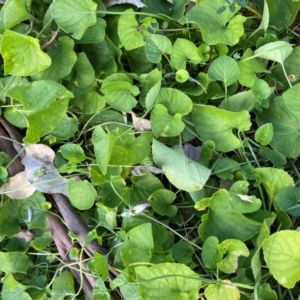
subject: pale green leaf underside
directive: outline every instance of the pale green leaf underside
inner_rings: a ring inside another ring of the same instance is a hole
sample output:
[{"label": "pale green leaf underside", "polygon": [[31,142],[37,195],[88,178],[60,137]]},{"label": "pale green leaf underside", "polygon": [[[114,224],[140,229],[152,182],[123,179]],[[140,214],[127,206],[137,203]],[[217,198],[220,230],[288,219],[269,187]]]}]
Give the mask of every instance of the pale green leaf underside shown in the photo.
[{"label": "pale green leaf underside", "polygon": [[169,148],[156,140],[153,140],[153,157],[155,162],[164,172],[164,173],[171,183],[179,189],[189,192],[194,192],[202,189],[202,188],[208,179],[210,175],[210,169],[206,168],[200,164],[194,161],[192,161],[185,155],[181,149],[174,150]]}]

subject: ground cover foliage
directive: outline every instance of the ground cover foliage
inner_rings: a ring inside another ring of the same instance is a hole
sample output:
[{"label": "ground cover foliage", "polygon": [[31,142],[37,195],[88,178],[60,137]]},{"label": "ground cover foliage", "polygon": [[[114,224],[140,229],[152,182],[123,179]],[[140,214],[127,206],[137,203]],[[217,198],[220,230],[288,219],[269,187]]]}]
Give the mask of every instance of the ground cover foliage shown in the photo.
[{"label": "ground cover foliage", "polygon": [[[123,299],[147,300],[158,299],[245,299],[254,300],[299,299],[300,261],[299,202],[300,104],[300,51],[299,0],[264,0],[246,1],[222,0],[172,0],[117,1],[77,0],[7,0],[1,2],[0,21],[1,45],[1,67],[0,89],[1,115],[23,134],[22,164],[26,170],[13,175],[7,172],[13,161],[4,151],[0,153],[1,200],[0,221],[1,246],[0,261],[2,299],[85,299],[81,275],[75,280],[70,269],[95,277],[92,299],[110,299],[113,291],[118,291]],[[85,269],[66,262],[58,253],[49,230],[49,215],[60,215],[45,195],[58,193],[65,195],[87,225],[90,231],[82,244],[71,230],[68,236],[81,247],[68,248],[69,258],[82,262],[85,245],[94,239],[107,250],[108,254],[95,253],[85,261]],[[108,273],[114,269],[113,279]]]}]

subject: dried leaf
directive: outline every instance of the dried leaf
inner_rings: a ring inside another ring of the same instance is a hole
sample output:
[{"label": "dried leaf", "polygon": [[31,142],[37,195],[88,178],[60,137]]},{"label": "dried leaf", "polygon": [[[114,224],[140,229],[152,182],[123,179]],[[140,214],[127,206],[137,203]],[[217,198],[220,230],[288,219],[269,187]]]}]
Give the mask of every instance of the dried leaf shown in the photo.
[{"label": "dried leaf", "polygon": [[162,174],[163,172],[162,170],[156,167],[150,166],[135,166],[133,170],[132,169],[132,174],[135,176],[143,176],[146,174],[142,173],[142,170],[147,170],[154,174]]},{"label": "dried leaf", "polygon": [[242,200],[248,202],[253,202],[252,197],[247,195],[237,194],[238,197]]},{"label": "dried leaf", "polygon": [[142,131],[151,130],[151,124],[149,120],[136,117],[135,113],[131,112],[132,119],[134,127],[136,131]]},{"label": "dried leaf", "polygon": [[29,197],[34,193],[36,189],[28,180],[26,171],[22,171],[9,179],[9,182],[5,184],[1,187],[0,192],[6,194],[9,198],[14,199],[24,199]]},{"label": "dried leaf", "polygon": [[19,234],[14,235],[14,237],[22,239],[25,239],[26,242],[30,242],[33,238],[34,237],[33,233],[32,233],[28,230],[23,230],[18,233]]},{"label": "dried leaf", "polygon": [[138,8],[142,8],[147,6],[139,0],[106,0],[104,1],[103,1],[106,7],[110,7],[115,5],[126,4],[131,4],[137,7]]},{"label": "dried leaf", "polygon": [[25,149],[26,153],[24,157],[21,162],[25,166],[25,170],[27,173],[27,178],[30,183],[34,184],[34,187],[38,190],[45,193],[60,193],[68,196],[67,184],[68,180],[61,176],[58,172],[53,163],[55,156],[54,151],[49,147],[45,145],[41,144],[35,144],[33,145],[26,145]]}]

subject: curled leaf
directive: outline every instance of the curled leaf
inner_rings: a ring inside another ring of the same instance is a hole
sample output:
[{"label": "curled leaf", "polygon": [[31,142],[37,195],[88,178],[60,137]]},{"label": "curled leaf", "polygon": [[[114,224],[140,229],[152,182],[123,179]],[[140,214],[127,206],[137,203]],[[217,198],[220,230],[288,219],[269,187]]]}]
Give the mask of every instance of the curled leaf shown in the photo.
[{"label": "curled leaf", "polygon": [[29,181],[27,177],[27,171],[23,171],[10,178],[8,183],[6,183],[1,187],[0,192],[7,195],[9,198],[14,199],[24,199],[29,197],[34,193],[36,189],[35,188]]},{"label": "curled leaf", "polygon": [[132,119],[134,127],[136,131],[142,131],[151,130],[151,124],[149,120],[136,117],[136,114],[133,112],[131,112]]},{"label": "curled leaf", "polygon": [[142,8],[147,6],[139,0],[104,0],[104,3],[106,7],[110,7],[116,5],[126,4],[130,4],[136,6],[138,8]]},{"label": "curled leaf", "polygon": [[152,166],[135,166],[133,170],[132,169],[132,174],[135,176],[143,176],[146,174],[141,171],[143,170],[147,170],[154,174],[162,174],[163,172],[162,170],[156,167]]}]

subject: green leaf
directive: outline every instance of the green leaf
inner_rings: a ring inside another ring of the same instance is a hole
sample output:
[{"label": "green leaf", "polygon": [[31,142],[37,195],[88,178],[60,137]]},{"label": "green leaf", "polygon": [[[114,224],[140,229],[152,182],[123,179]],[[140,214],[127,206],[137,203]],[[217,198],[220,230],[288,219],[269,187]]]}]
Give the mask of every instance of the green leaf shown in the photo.
[{"label": "green leaf", "polygon": [[178,70],[181,69],[186,69],[186,63],[189,62],[193,64],[197,64],[201,62],[201,58],[198,54],[198,50],[194,43],[188,40],[180,38],[177,38],[174,44],[173,43],[173,47],[171,55],[171,64],[174,68]]},{"label": "green leaf", "polygon": [[179,69],[176,73],[176,74],[175,78],[177,82],[182,83],[186,82],[189,78],[190,77],[188,71],[187,71],[183,69]]},{"label": "green leaf", "polygon": [[153,106],[160,91],[161,85],[162,72],[157,69],[153,69],[149,74],[147,74],[143,82],[142,83],[142,87],[141,92],[139,96],[139,102],[148,109],[149,109]]},{"label": "green leaf", "polygon": [[273,137],[273,127],[272,123],[265,123],[265,124],[258,128],[256,132],[254,137],[256,142],[260,143],[262,146],[266,146],[267,145],[272,141]]},{"label": "green leaf", "polygon": [[[185,10],[186,6],[190,3],[189,0],[176,0],[171,3],[172,2],[166,1],[161,1],[155,2],[151,0],[143,0],[143,3],[147,6],[143,7],[142,12],[153,14],[162,14],[168,16],[172,19],[177,20],[184,15]],[[143,19],[143,16],[139,17]]]},{"label": "green leaf", "polygon": [[143,299],[170,299],[179,300],[181,299],[198,300],[198,291],[202,284],[196,273],[186,266],[182,264],[168,263],[162,263],[150,267],[138,266],[135,270],[139,287],[139,293]]},{"label": "green leaf", "polygon": [[94,130],[92,136],[92,141],[97,162],[102,173],[105,175],[107,171],[107,167],[111,156],[112,148],[113,145],[115,141],[115,138],[111,135],[106,133],[101,126],[97,126]]},{"label": "green leaf", "polygon": [[146,43],[145,48],[147,57],[149,61],[153,63],[157,63],[161,61],[162,55],[163,53],[171,54],[172,50],[172,44],[170,40],[166,37],[161,35],[156,34],[152,34],[146,38]]},{"label": "green leaf", "polygon": [[[12,108],[7,108],[5,111],[5,118],[18,127],[20,117],[25,124],[28,127],[24,142],[31,143],[37,143],[41,137],[52,132],[59,123],[65,116],[69,100],[73,95],[61,85],[53,81],[43,80],[41,81],[36,81],[29,85],[17,86],[8,91],[7,95],[22,104],[22,107]],[[39,102],[35,100],[39,98]]]},{"label": "green leaf", "polygon": [[86,94],[78,96],[79,97],[74,98],[71,102],[73,105],[81,109],[82,113],[87,114],[95,114],[102,110],[105,106],[106,103],[104,97],[95,91],[91,91]]},{"label": "green leaf", "polygon": [[223,81],[226,86],[228,86],[232,84],[237,81],[240,72],[239,70],[238,63],[233,58],[226,56],[221,56],[214,60],[210,66],[208,73],[209,78],[214,81]]},{"label": "green leaf", "polygon": [[155,212],[162,216],[166,216],[171,217],[175,216],[177,212],[177,208],[176,206],[172,204],[177,196],[171,191],[164,189],[159,189],[152,193],[148,199],[148,201]]},{"label": "green leaf", "polygon": [[[269,8],[267,3],[266,0],[263,0],[263,13],[261,19],[260,25],[252,32],[249,38],[253,36],[258,33],[260,29],[263,29],[265,33],[266,33],[269,23],[270,16],[269,13]],[[260,3],[262,4],[261,1]]]},{"label": "green leaf", "polygon": [[300,5],[299,1],[287,0],[288,1],[274,0],[266,0],[269,8],[270,18],[270,22],[269,26],[274,26],[279,31],[281,31],[286,28],[290,26],[293,22],[299,10],[300,6]]},{"label": "green leaf", "polygon": [[91,0],[54,0],[52,6],[51,14],[55,21],[61,29],[67,33],[72,33],[73,38],[78,40],[82,38],[83,34],[86,32],[87,28],[95,24],[97,20],[96,17],[96,12],[97,4]]},{"label": "green leaf", "polygon": [[97,207],[95,215],[95,221],[98,223],[100,223],[107,228],[112,229],[116,226],[117,226],[117,221],[116,216],[117,218],[117,213],[115,208],[111,208],[106,206],[102,203],[101,202],[97,202],[96,205]]},{"label": "green leaf", "polygon": [[206,287],[204,294],[207,299],[208,300],[219,300],[221,295],[222,299],[226,300],[239,299],[240,299],[240,293],[238,288],[228,280],[224,280],[224,283],[211,284]]},{"label": "green leaf", "polygon": [[[252,202],[248,202],[244,201],[235,194],[227,192],[226,190],[221,189],[210,198],[205,198],[195,204],[195,208],[202,211],[208,208],[208,212],[202,216],[202,223],[199,228],[199,231],[202,239],[205,240],[210,236],[215,236],[221,241],[228,239],[238,239],[242,241],[248,240],[259,232],[262,224],[247,217],[242,213],[257,211],[261,204],[260,200],[256,199]],[[226,224],[226,226],[222,225]]]},{"label": "green leaf", "polygon": [[178,21],[182,24],[190,22],[195,23],[199,26],[202,34],[203,41],[209,45],[215,45],[219,43],[223,43],[232,46],[238,43],[240,38],[244,34],[243,24],[247,18],[239,14],[235,15],[240,8],[238,5],[234,5],[234,9],[226,9],[222,14],[218,14],[218,8],[224,5],[224,0],[214,0],[213,2],[209,0],[202,0],[199,3],[190,10],[189,10],[187,14]]},{"label": "green leaf", "polygon": [[97,202],[97,209],[96,214],[97,218],[97,222],[101,223],[109,228],[113,229],[113,227],[117,226],[117,222],[116,217],[117,215],[116,210],[108,207],[99,202]]},{"label": "green leaf", "polygon": [[[272,224],[270,221],[269,223],[267,218],[263,222],[260,232],[257,238],[257,244],[254,255],[253,256],[251,260],[251,266],[252,270],[255,280],[259,280],[261,278],[262,274],[261,269],[262,265],[261,260],[261,247],[263,243],[270,234],[270,230],[269,228]],[[271,221],[274,221],[275,217],[274,219]]]},{"label": "green leaf", "polygon": [[278,168],[282,168],[287,162],[287,160],[285,156],[281,153],[276,150],[269,149],[268,147],[263,147],[259,149],[259,153],[261,156],[263,158],[267,160],[268,160],[274,164],[274,167]]},{"label": "green leaf", "polygon": [[222,259],[223,255],[219,248],[219,241],[217,237],[213,236],[209,236],[205,241],[202,248],[201,257],[204,264],[207,269],[211,270],[216,269],[217,265]]},{"label": "green leaf", "polygon": [[130,112],[137,103],[136,99],[133,97],[139,95],[139,90],[137,86],[132,85],[132,82],[128,76],[124,74],[114,74],[105,78],[102,84],[101,91],[104,95],[106,102],[116,109],[120,111],[126,112]]},{"label": "green leaf", "polygon": [[152,252],[153,246],[154,248],[152,233],[152,225],[149,223],[145,223],[135,227],[129,231],[126,235],[124,242],[120,248],[121,258],[125,265],[141,262],[148,262],[151,260]]},{"label": "green leaf", "polygon": [[52,46],[47,48],[47,53],[51,59],[52,63],[48,68],[41,72],[34,75],[33,78],[36,80],[48,79],[49,80],[57,80],[61,79],[70,74],[73,67],[77,59],[76,53],[73,51],[74,45],[74,41],[66,36],[58,38],[58,43]]},{"label": "green leaf", "polygon": [[104,281],[98,278],[96,281],[95,285],[93,288],[93,292],[92,299],[95,300],[109,300],[111,299],[110,294],[108,290],[105,285]]},{"label": "green leaf", "polygon": [[75,296],[74,283],[74,278],[71,272],[69,271],[64,271],[56,277],[55,278],[52,286],[51,295],[51,299],[62,299],[66,297],[68,297]]},{"label": "green leaf", "polygon": [[193,113],[193,120],[196,130],[200,136],[204,141],[211,140],[215,143],[216,149],[218,151],[222,151],[227,152],[233,150],[237,148],[241,145],[241,141],[233,134],[232,130],[235,128],[240,131],[245,131],[249,130],[251,125],[249,112],[245,111],[237,112],[232,112],[220,109],[216,107],[207,105],[203,106],[198,105],[194,106]]},{"label": "green leaf", "polygon": [[219,251],[224,254],[226,254],[226,257],[221,261],[217,263],[217,267],[223,272],[229,274],[234,273],[237,271],[238,265],[238,258],[241,256],[248,257],[250,253],[246,245],[242,242],[238,240],[232,239],[228,239],[224,241],[219,245]]},{"label": "green leaf", "polygon": [[108,273],[108,257],[105,255],[103,255],[95,251],[94,254],[94,265],[96,274],[98,278],[100,278],[105,281],[106,279],[107,281]]},{"label": "green leaf", "polygon": [[257,115],[257,122],[259,126],[268,123],[273,123],[274,134],[273,138],[270,144],[272,148],[280,152],[288,157],[295,158],[299,155],[300,151],[300,139],[299,124],[299,120],[286,106],[284,102],[282,97],[278,97],[273,99],[268,109]]},{"label": "green leaf", "polygon": [[177,113],[183,116],[186,115],[191,112],[193,105],[191,99],[182,92],[179,90],[171,88],[162,88],[159,93],[157,98],[156,103],[164,105],[168,110],[169,114],[173,115]]},{"label": "green leaf", "polygon": [[286,107],[299,119],[300,119],[299,99],[300,87],[300,83],[298,83],[290,88],[282,94]]},{"label": "green leaf", "polygon": [[300,71],[298,67],[298,64],[300,56],[300,48],[299,46],[294,48],[292,53],[284,62],[284,69],[285,69],[288,76],[289,81],[288,83],[287,81],[281,65],[277,65],[273,70],[272,68],[272,76],[278,81],[282,84],[284,84],[285,89],[290,87],[289,82],[292,83],[298,83],[300,79]]},{"label": "green leaf", "polygon": [[81,52],[77,54],[77,60],[74,66],[74,69],[76,73],[76,77],[74,82],[77,87],[81,88],[85,88],[92,84],[94,82],[95,78],[95,72],[89,60],[84,52]]},{"label": "green leaf", "polygon": [[137,176],[131,177],[132,182],[132,186],[131,187],[127,187],[125,188],[122,196],[123,196],[123,202],[129,206],[133,206],[139,204],[145,203],[152,193],[156,191],[156,190],[163,189],[164,187],[160,180],[149,172],[146,172],[144,176]]},{"label": "green leaf", "polygon": [[119,176],[114,176],[107,181],[101,184],[100,183],[101,193],[102,199],[101,200],[105,206],[106,206],[110,208],[114,208],[118,206],[122,201],[122,199],[120,195],[122,195],[124,188],[126,184],[124,179]]},{"label": "green leaf", "polygon": [[42,233],[42,236],[35,238],[32,242],[31,240],[30,246],[34,248],[35,250],[40,251],[45,250],[53,241],[52,237],[52,233],[50,231]]},{"label": "green leaf", "polygon": [[78,42],[78,43],[83,44],[95,43],[99,43],[103,41],[105,37],[105,32],[106,22],[104,19],[98,18],[97,18],[96,22],[97,23],[88,28],[82,37]]},{"label": "green leaf", "polygon": [[18,282],[14,279],[13,275],[10,274],[3,279],[3,288],[1,294],[2,298],[5,299],[17,299],[28,300],[32,300],[32,299],[27,292],[24,291],[29,287]]},{"label": "green leaf", "polygon": [[126,134],[122,131],[118,129],[111,132],[115,139],[115,143],[112,149],[110,160],[110,165],[117,165],[124,166],[134,165],[141,162],[144,159],[150,154],[150,143],[152,140],[152,134],[148,133],[144,133],[136,138],[132,133],[128,132]]},{"label": "green leaf", "polygon": [[[190,160],[183,152],[184,151],[180,148],[174,150],[167,147],[163,144],[154,139],[152,148],[154,161],[164,172],[169,181],[177,188],[191,193],[202,189],[208,179],[210,175],[211,171],[198,163]],[[173,163],[176,161],[176,164]]]},{"label": "green leaf", "polygon": [[23,253],[19,252],[11,252],[3,253],[5,252],[0,252],[0,268],[1,272],[3,272],[7,275],[17,273],[26,273],[27,269],[31,264],[31,263],[27,255]]},{"label": "green leaf", "polygon": [[249,91],[244,91],[233,95],[224,99],[224,100],[219,107],[220,108],[235,112],[240,112],[244,110],[248,111],[252,111],[256,103],[256,98],[251,90],[247,90]]},{"label": "green leaf", "polygon": [[128,66],[130,69],[132,73],[139,74],[144,74],[141,76],[144,76],[153,70],[153,65],[149,60],[146,55],[145,46],[130,50],[127,52],[126,50],[128,62]]},{"label": "green leaf", "polygon": [[142,29],[136,19],[134,11],[132,9],[128,9],[123,12],[125,13],[120,16],[118,23],[118,33],[120,40],[125,48],[126,50],[130,50],[138,48],[145,45],[144,38],[146,36],[150,34],[149,32]]},{"label": "green leaf", "polygon": [[173,246],[171,250],[173,256],[176,261],[176,262],[181,263],[187,265],[191,263],[192,261],[192,256],[194,253],[194,252],[190,244],[187,242],[183,240],[181,240]]},{"label": "green leaf", "polygon": [[56,128],[51,132],[51,135],[57,139],[64,140],[66,140],[74,136],[75,133],[78,129],[78,120],[74,118],[71,118],[66,115],[65,115],[58,124]]},{"label": "green leaf", "polygon": [[279,207],[290,215],[295,216],[300,216],[300,189],[297,187],[286,187],[281,190],[275,197],[275,201],[278,203]]},{"label": "green leaf", "polygon": [[227,180],[232,180],[234,177],[234,172],[240,169],[240,164],[236,161],[232,159],[228,158],[224,157],[226,158],[220,158],[214,165],[213,170],[216,175],[221,179],[224,180],[229,179]]},{"label": "green leaf", "polygon": [[4,6],[2,7],[1,12],[3,22],[4,30],[6,29],[10,29],[17,25],[23,21],[27,20],[32,18],[32,17],[27,11],[24,5],[22,0],[9,0],[4,2]]},{"label": "green leaf", "polygon": [[261,299],[272,300],[277,300],[277,294],[275,290],[273,290],[269,283],[264,283],[260,286],[258,286],[257,291],[258,292],[254,292],[252,296],[248,299],[251,300]]},{"label": "green leaf", "polygon": [[72,205],[74,207],[81,210],[86,210],[92,207],[97,196],[97,192],[91,183],[85,180],[83,181],[76,181],[71,179],[69,180],[68,181],[68,193],[70,202]]},{"label": "green leaf", "polygon": [[151,113],[151,118],[150,118],[153,135],[157,138],[162,135],[171,136],[176,136],[178,135],[184,130],[185,124],[183,123],[181,115],[177,113],[176,112],[174,116],[169,115],[167,108],[164,105],[160,104],[156,104],[154,108]]},{"label": "green leaf", "polygon": [[3,168],[0,164],[0,179],[2,180],[8,177],[8,176],[9,175],[7,170],[4,166]]},{"label": "green leaf", "polygon": [[254,95],[259,101],[267,99],[271,94],[272,93],[272,89],[271,89],[266,81],[261,79],[256,79],[254,83],[251,87],[251,90]]},{"label": "green leaf", "polygon": [[2,37],[1,48],[1,52],[4,62],[4,75],[9,75],[7,74],[18,76],[28,76],[33,75],[47,68],[51,65],[51,60],[49,56],[40,49],[39,40],[6,29]]},{"label": "green leaf", "polygon": [[273,201],[274,197],[283,189],[286,187],[293,186],[294,184],[293,178],[286,172],[285,171],[281,169],[272,168],[268,168],[264,167],[266,168],[256,168],[255,171],[260,177],[262,183],[271,201]]},{"label": "green leaf", "polygon": [[250,87],[254,84],[256,79],[257,79],[256,73],[267,73],[269,72],[266,68],[263,62],[257,58],[251,59],[253,60],[248,60],[244,61],[245,59],[253,56],[253,52],[251,48],[247,48],[238,64],[240,71],[238,78],[239,83],[244,86],[246,87]]},{"label": "green leaf", "polygon": [[80,146],[76,144],[69,143],[62,145],[60,148],[61,154],[62,152],[63,157],[71,162],[76,164],[82,162],[84,159],[85,161],[85,155],[84,151],[81,146]]},{"label": "green leaf", "polygon": [[292,288],[295,286],[296,282],[300,280],[300,254],[298,250],[300,246],[300,232],[288,230],[284,230],[273,234],[265,241],[263,245],[263,249],[264,259],[268,267],[270,272],[278,282],[278,283],[287,288]]},{"label": "green leaf", "polygon": [[94,68],[97,73],[102,72],[110,74],[116,73],[118,69],[118,62],[122,52],[118,47],[114,45],[110,39],[106,35],[105,38],[102,42],[94,44],[84,44],[81,46],[83,50],[86,54]]},{"label": "green leaf", "polygon": [[182,120],[182,116],[188,114],[192,109],[192,102],[189,97],[180,91],[175,89],[169,88],[162,88],[159,93],[156,102],[157,103],[151,113],[151,118],[150,118],[152,130],[155,137],[159,137],[160,135],[164,134],[168,136],[175,136],[180,134],[184,129],[185,125]]}]

